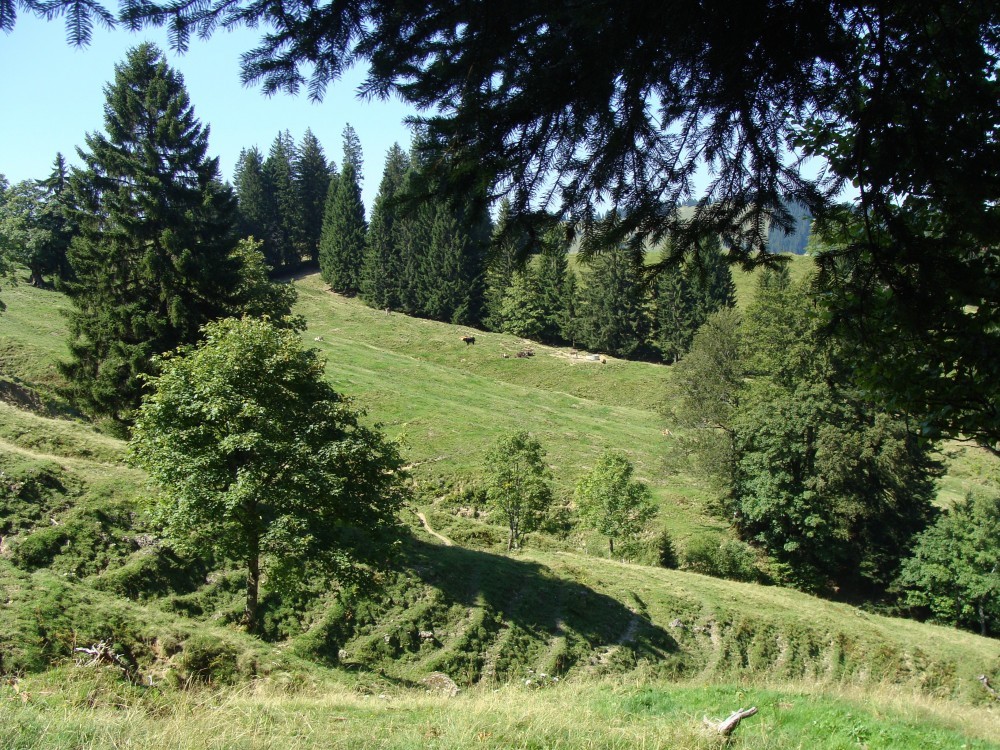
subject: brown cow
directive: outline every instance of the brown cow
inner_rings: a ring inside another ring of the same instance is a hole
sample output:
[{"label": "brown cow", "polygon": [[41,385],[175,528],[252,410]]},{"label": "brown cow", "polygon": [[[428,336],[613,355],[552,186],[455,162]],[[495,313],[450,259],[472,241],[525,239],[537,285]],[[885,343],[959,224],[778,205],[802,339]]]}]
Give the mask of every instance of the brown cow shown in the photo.
[{"label": "brown cow", "polygon": [[466,345],[470,345],[475,344],[475,337],[473,336],[465,336],[461,337],[461,339]]}]

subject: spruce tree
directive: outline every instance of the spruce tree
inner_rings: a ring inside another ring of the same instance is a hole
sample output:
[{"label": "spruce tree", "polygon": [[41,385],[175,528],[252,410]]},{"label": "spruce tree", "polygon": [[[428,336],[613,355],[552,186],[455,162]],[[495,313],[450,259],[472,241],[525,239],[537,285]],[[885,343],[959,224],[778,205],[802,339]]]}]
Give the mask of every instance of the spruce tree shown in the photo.
[{"label": "spruce tree", "polygon": [[334,291],[345,294],[356,294],[361,287],[361,271],[367,228],[359,183],[354,171],[354,162],[346,160],[341,173],[331,187],[327,198],[321,239],[319,249],[319,262],[322,277]]},{"label": "spruce tree", "polygon": [[342,132],[343,152],[343,165],[351,164],[354,170],[355,176],[359,185],[363,184],[363,155],[361,143],[357,133],[351,125],[347,124]]},{"label": "spruce tree", "polygon": [[477,297],[479,291],[481,267],[476,256],[478,249],[470,232],[460,222],[462,214],[453,210],[446,202],[436,202],[428,244],[423,258],[420,288],[423,314],[432,319],[473,326],[479,322],[480,301]]},{"label": "spruce tree", "polygon": [[45,271],[62,280],[70,278],[71,272],[68,259],[69,245],[77,229],[74,213],[75,203],[69,181],[69,169],[62,153],[57,153],[49,176],[37,184],[45,190],[45,209],[46,221],[52,233],[51,241],[45,260]]},{"label": "spruce tree", "polygon": [[399,287],[401,283],[402,259],[399,251],[397,222],[400,207],[393,201],[402,187],[406,172],[409,166],[409,160],[398,144],[394,144],[387,154],[382,179],[372,212],[371,221],[366,239],[361,278],[361,293],[367,304],[377,308],[399,309],[400,305]]},{"label": "spruce tree", "polygon": [[537,295],[537,303],[542,315],[542,325],[539,336],[542,341],[556,343],[567,340],[563,330],[567,317],[567,296],[566,289],[568,273],[568,245],[563,227],[558,225],[546,232],[542,242],[542,248],[535,277],[535,287]]},{"label": "spruce tree", "polygon": [[271,249],[272,255],[267,261],[276,269],[290,269],[298,266],[307,249],[304,228],[304,212],[300,194],[296,185],[295,166],[295,145],[288,130],[276,136],[264,165],[265,182],[272,207],[275,224],[271,231],[275,238],[276,246]]},{"label": "spruce tree", "polygon": [[675,363],[689,350],[695,333],[711,314],[722,308],[735,306],[735,287],[727,260],[721,250],[718,238],[713,238],[682,264],[666,267],[658,276],[653,311],[654,339],[665,361]]},{"label": "spruce tree", "polygon": [[637,356],[646,343],[647,319],[640,281],[640,269],[631,254],[622,247],[595,257],[591,263],[581,296],[580,332],[582,341],[591,350],[606,352],[621,357]]},{"label": "spruce tree", "polygon": [[86,149],[77,150],[86,167],[70,178],[80,204],[80,230],[69,251],[75,279],[66,286],[74,308],[70,316],[70,361],[63,366],[79,405],[96,414],[126,422],[140,401],[143,376],[153,371],[153,356],[197,339],[200,326],[226,310],[228,291],[238,284],[238,264],[230,255],[235,208],[233,193],[219,181],[218,160],[207,156],[209,130],[197,121],[180,73],[171,69],[156,46],[145,43],[129,51],[126,61],[116,66],[114,81],[105,88],[105,131],[86,135]]},{"label": "spruce tree", "polygon": [[67,252],[74,226],[71,211],[71,192],[68,188],[68,173],[63,156],[58,154],[51,174],[46,180],[25,180],[7,189],[0,204],[0,252],[10,260],[27,268],[29,273],[29,282],[32,286],[41,287],[46,285],[45,276],[66,278],[68,274]]},{"label": "spruce tree", "polygon": [[302,231],[306,254],[311,261],[317,262],[327,194],[330,185],[332,170],[323,152],[322,146],[311,130],[307,128],[296,154],[295,167],[303,224]]},{"label": "spruce tree", "polygon": [[524,338],[539,339],[544,325],[544,315],[538,304],[539,297],[535,276],[530,268],[526,268],[522,271],[515,271],[503,297],[499,312],[502,321],[499,331]]},{"label": "spruce tree", "polygon": [[503,305],[515,273],[524,270],[529,239],[526,233],[518,226],[513,225],[511,219],[511,205],[509,199],[504,199],[500,205],[495,229],[491,238],[488,261],[485,278],[484,307],[484,324],[491,330],[499,331],[504,329]]},{"label": "spruce tree", "polygon": [[240,153],[234,174],[234,183],[238,204],[238,232],[241,237],[253,237],[263,243],[265,258],[274,269],[276,260],[279,256],[278,246],[280,238],[275,231],[278,225],[275,207],[264,174],[264,160],[259,150],[255,146],[248,149],[243,149]]}]

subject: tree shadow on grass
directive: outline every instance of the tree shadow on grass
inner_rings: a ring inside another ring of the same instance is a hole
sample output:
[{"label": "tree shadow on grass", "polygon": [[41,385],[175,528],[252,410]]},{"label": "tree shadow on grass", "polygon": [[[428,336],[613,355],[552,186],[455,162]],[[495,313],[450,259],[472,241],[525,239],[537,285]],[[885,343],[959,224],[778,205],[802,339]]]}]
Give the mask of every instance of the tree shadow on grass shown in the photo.
[{"label": "tree shadow on grass", "polygon": [[411,537],[405,544],[403,567],[427,587],[434,606],[409,606],[393,615],[393,625],[379,631],[379,646],[386,644],[398,657],[409,655],[430,667],[438,665],[442,671],[459,672],[470,683],[486,678],[507,679],[524,674],[529,666],[546,669],[553,675],[585,663],[599,670],[629,668],[641,661],[658,662],[678,653],[679,645],[667,632],[644,616],[641,600],[634,609],[579,582],[560,576],[544,564],[455,546],[442,546]]}]

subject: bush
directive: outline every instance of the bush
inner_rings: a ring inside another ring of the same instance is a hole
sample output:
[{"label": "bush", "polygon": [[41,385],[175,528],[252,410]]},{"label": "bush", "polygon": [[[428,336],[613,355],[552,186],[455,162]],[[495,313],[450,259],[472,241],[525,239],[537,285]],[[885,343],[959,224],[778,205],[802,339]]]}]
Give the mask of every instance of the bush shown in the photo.
[{"label": "bush", "polygon": [[185,640],[181,650],[172,661],[175,670],[174,676],[182,684],[200,683],[209,684],[232,684],[241,676],[248,676],[254,671],[246,659],[240,660],[238,651],[233,645],[214,636],[203,634],[194,634]]},{"label": "bush", "polygon": [[59,553],[62,548],[69,540],[69,535],[64,527],[53,526],[42,528],[27,536],[18,540],[12,547],[11,561],[17,566],[26,570],[33,570],[48,566]]},{"label": "bush", "polygon": [[683,557],[683,567],[688,570],[715,577],[747,582],[763,582],[765,577],[758,565],[756,552],[747,544],[738,540],[726,538],[716,535],[706,534],[692,538],[686,546]]},{"label": "bush", "polygon": [[136,553],[121,566],[106,570],[93,581],[94,587],[129,599],[140,600],[193,591],[204,581],[205,565],[184,560],[168,549],[146,548]]}]

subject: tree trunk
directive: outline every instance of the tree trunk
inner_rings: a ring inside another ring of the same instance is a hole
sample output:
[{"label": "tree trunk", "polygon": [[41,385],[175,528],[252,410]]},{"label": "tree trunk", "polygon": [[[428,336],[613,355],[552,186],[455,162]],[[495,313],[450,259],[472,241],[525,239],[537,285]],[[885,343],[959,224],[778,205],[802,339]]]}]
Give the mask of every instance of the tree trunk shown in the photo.
[{"label": "tree trunk", "polygon": [[614,541],[613,537],[609,537],[609,551],[610,557],[614,557]]}]

